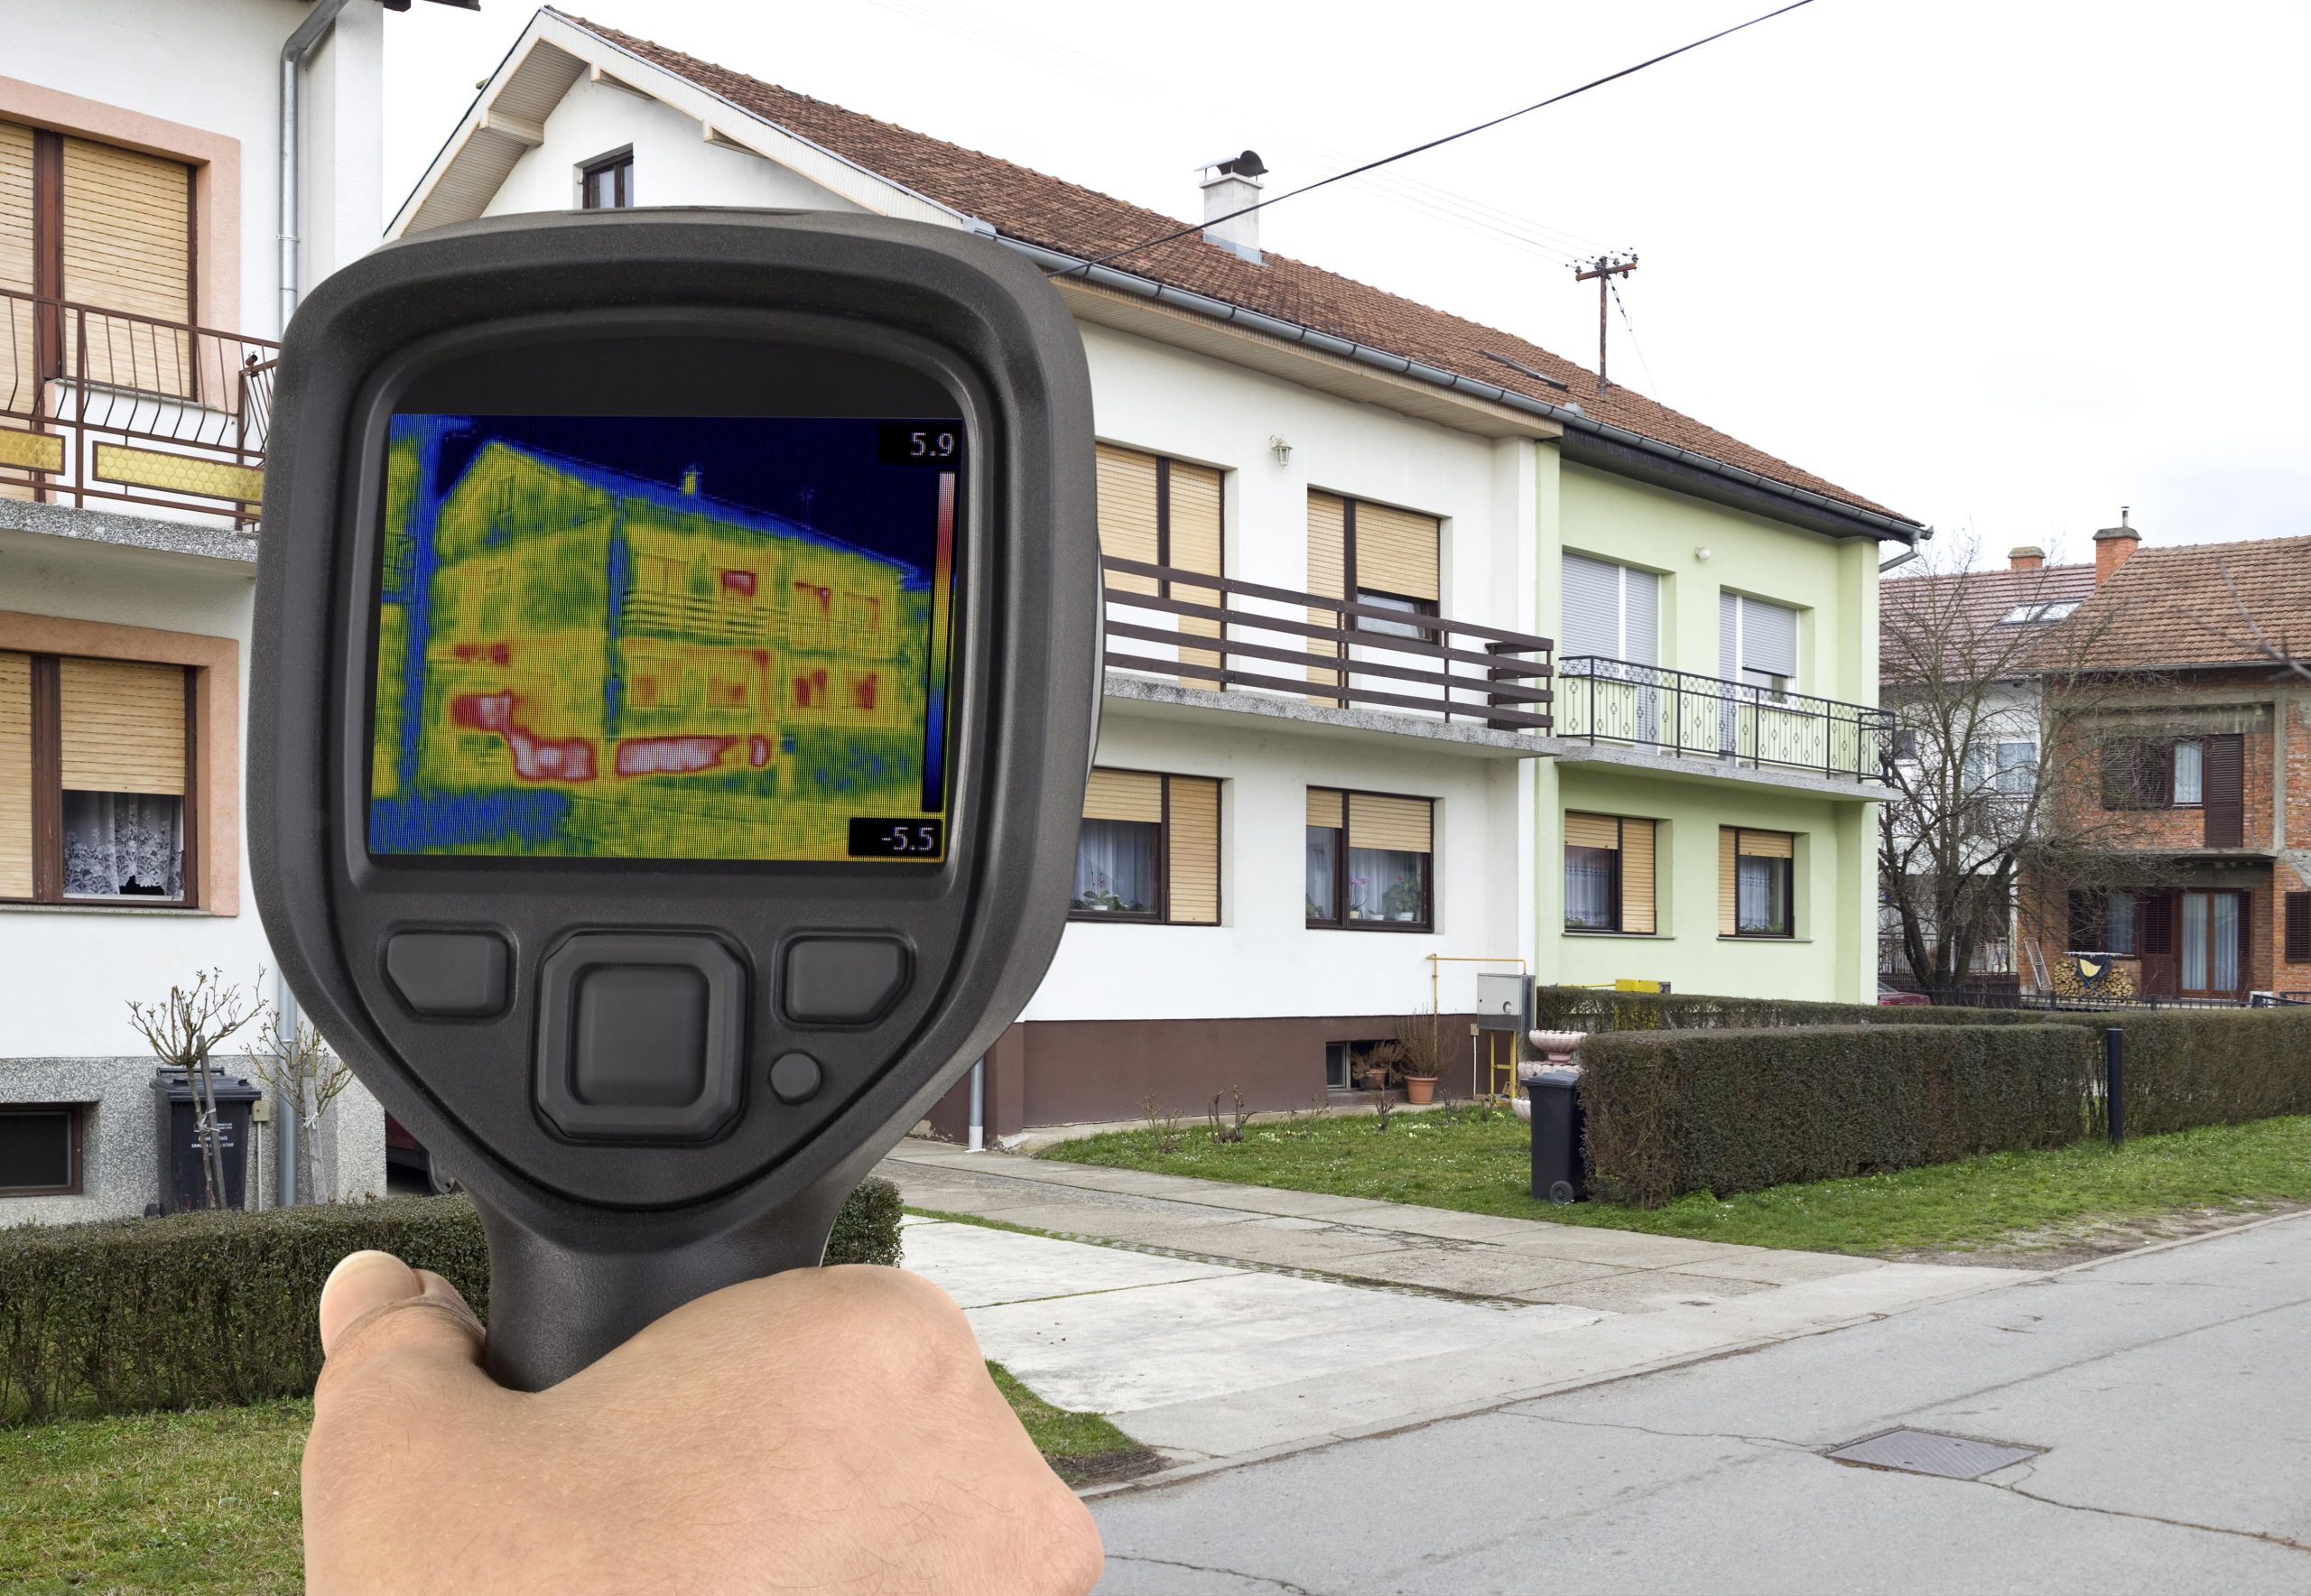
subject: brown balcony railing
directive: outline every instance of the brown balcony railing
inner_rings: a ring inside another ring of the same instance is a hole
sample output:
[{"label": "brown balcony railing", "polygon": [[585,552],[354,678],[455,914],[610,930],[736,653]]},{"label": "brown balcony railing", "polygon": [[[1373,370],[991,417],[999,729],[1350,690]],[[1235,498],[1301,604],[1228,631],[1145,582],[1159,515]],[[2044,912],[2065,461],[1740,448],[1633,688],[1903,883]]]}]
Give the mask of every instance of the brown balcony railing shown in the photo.
[{"label": "brown balcony railing", "polygon": [[1536,636],[1115,557],[1104,557],[1107,666],[1174,678],[1187,685],[1283,693],[1330,707],[1369,706],[1482,724],[1495,729],[1546,734],[1551,727],[1551,641]]},{"label": "brown balcony railing", "polygon": [[0,496],[74,505],[104,500],[251,525],[257,512],[277,345],[238,334],[0,289]]}]

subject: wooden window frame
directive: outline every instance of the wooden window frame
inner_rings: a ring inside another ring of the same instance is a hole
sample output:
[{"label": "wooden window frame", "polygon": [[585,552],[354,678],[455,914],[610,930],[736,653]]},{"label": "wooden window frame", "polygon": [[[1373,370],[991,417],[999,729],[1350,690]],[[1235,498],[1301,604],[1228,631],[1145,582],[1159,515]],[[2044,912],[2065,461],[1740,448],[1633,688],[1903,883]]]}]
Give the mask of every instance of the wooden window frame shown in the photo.
[{"label": "wooden window frame", "polygon": [[[607,153],[580,164],[578,171],[580,209],[583,210],[634,209],[634,148],[630,144],[621,149]],[[602,172],[613,175],[613,204],[599,207],[592,200],[593,181]]]},{"label": "wooden window frame", "polygon": [[[238,645],[234,639],[0,610],[0,650],[34,656],[33,851],[35,895],[0,900],[0,908],[106,913],[238,914],[241,770]],[[55,735],[40,737],[42,655],[180,666],[186,679],[186,845],[181,869],[185,892],[181,900],[68,898],[61,895],[61,750]],[[42,871],[55,872],[51,891],[42,892]]]},{"label": "wooden window frame", "polygon": [[[1428,934],[1435,931],[1434,812],[1436,799],[1427,796],[1317,785],[1307,790],[1339,793],[1342,803],[1341,822],[1333,860],[1333,902],[1336,918],[1322,919],[1304,916],[1304,929]],[[1423,872],[1423,893],[1419,920],[1413,922],[1359,919],[1349,916],[1347,886],[1349,800],[1357,795],[1426,803],[1429,809],[1431,846],[1425,857],[1430,862]],[[1335,829],[1304,826],[1303,830]]]},{"label": "wooden window frame", "polygon": [[[1224,923],[1224,858],[1214,857],[1214,913],[1211,921],[1175,921],[1171,919],[1172,899],[1171,890],[1173,814],[1172,784],[1179,774],[1102,766],[1096,768],[1124,774],[1150,776],[1158,781],[1160,807],[1153,866],[1155,875],[1152,908],[1139,913],[1068,909],[1066,919],[1072,923],[1150,925],[1210,930]],[[1195,776],[1187,779],[1213,781],[1216,789],[1225,787],[1222,778]],[[1220,802],[1216,790],[1215,804]]]},{"label": "wooden window frame", "polygon": [[86,1189],[84,1155],[86,1104],[79,1102],[0,1102],[0,1116],[62,1112],[68,1119],[70,1180],[65,1185],[32,1186],[0,1186],[0,1200],[48,1196],[84,1194]]},{"label": "wooden window frame", "polygon": [[[2242,888],[2183,887],[2171,894],[2173,905],[2172,956],[2175,965],[2175,990],[2177,997],[2194,998],[2238,997],[2252,990],[2251,973],[2253,891]],[[2210,980],[2215,966],[2214,898],[2229,895],[2239,900],[2238,942],[2237,952],[2240,983],[2235,988],[2189,988],[2185,985],[2185,948],[2186,903],[2194,896],[2207,898],[2207,969]]]},{"label": "wooden window frame", "polygon": [[154,897],[104,898],[64,894],[61,668],[63,659],[97,657],[32,652],[31,661],[32,897],[0,899],[0,903],[112,911],[125,909],[142,912],[201,909],[200,756],[198,682],[195,669],[171,662],[150,662],[180,671],[184,701],[183,847],[180,867],[182,894],[175,900]]},{"label": "wooden window frame", "polygon": [[[1736,908],[1733,933],[1721,934],[1721,940],[1795,942],[1798,933],[1797,901],[1795,887],[1795,862],[1798,834],[1771,828],[1730,827],[1735,833],[1735,845],[1732,858]],[[1782,878],[1783,895],[1787,914],[1787,929],[1777,932],[1745,931],[1740,928],[1738,903],[1740,864],[1744,858],[1761,860],[1777,867]],[[1779,835],[1789,839],[1791,852],[1787,858],[1743,854],[1740,850],[1740,839],[1752,830],[1762,835]]]},{"label": "wooden window frame", "polygon": [[[1660,937],[1658,905],[1659,829],[1661,822],[1651,818],[1599,814],[1595,812],[1569,811],[1566,814],[1581,813],[1595,819],[1611,820],[1616,829],[1616,842],[1612,851],[1610,901],[1611,923],[1608,927],[1577,926],[1567,921],[1563,927],[1564,934],[1573,936]],[[1633,821],[1654,830],[1655,929],[1651,931],[1627,930],[1625,861],[1629,823]],[[1575,845],[1567,840],[1562,846],[1567,853]],[[1569,857],[1563,861],[1569,869]]]}]

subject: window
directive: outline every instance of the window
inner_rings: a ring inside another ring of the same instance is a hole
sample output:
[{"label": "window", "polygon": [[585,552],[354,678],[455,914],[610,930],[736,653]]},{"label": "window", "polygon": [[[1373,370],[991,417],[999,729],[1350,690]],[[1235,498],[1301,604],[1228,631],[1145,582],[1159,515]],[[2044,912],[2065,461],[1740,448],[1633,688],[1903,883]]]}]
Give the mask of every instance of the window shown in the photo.
[{"label": "window", "polygon": [[2284,960],[2291,963],[2311,962],[2311,891],[2292,891],[2284,895]]},{"label": "window", "polygon": [[2178,991],[2185,996],[2236,996],[2244,990],[2242,955],[2247,935],[2248,894],[2237,891],[2189,891],[2180,894],[2180,947]]},{"label": "window", "polygon": [[2136,951],[2135,924],[2135,897],[2131,892],[2119,891],[2108,894],[2104,905],[2105,918],[2104,951],[2121,956],[2132,956]]},{"label": "window", "polygon": [[1797,675],[1797,611],[1792,608],[1720,589],[1721,677],[1778,696],[1791,691]]},{"label": "window", "polygon": [[1656,821],[1647,820],[1569,812],[1565,816],[1565,930],[1650,935],[1656,932],[1655,893]]},{"label": "window", "polygon": [[1919,734],[1916,729],[1904,728],[1895,730],[1893,741],[1893,757],[1898,761],[1916,762],[1919,757]]},{"label": "window", "polygon": [[1731,937],[1786,938],[1794,937],[1794,836],[1790,833],[1728,827],[1721,829],[1720,866],[1720,935]]},{"label": "window", "polygon": [[2027,795],[2034,789],[2037,747],[2034,741],[2003,741],[1998,744],[1996,785],[2000,794]]},{"label": "window", "polygon": [[1072,918],[1178,924],[1218,924],[1220,918],[1220,783],[1215,779],[1098,768],[1091,774],[1078,841],[1076,878],[1070,906]]},{"label": "window", "polygon": [[2140,811],[2166,808],[2172,803],[2174,762],[2170,746],[2158,740],[2138,738],[2116,738],[2104,742],[2100,752],[2100,784],[2102,806],[2110,811]]},{"label": "window", "polygon": [[2065,618],[2078,608],[2083,600],[2069,599],[2065,600],[2028,602],[2016,606],[2001,617],[1999,624],[2010,625],[2057,621]]},{"label": "window", "polygon": [[1660,576],[1569,551],[1564,554],[1561,593],[1563,618],[1560,654],[1565,658],[1593,656],[1642,665],[1659,663]]},{"label": "window", "polygon": [[[1307,494],[1308,591],[1321,598],[1341,598],[1411,616],[1440,615],[1441,520],[1431,515],[1313,489]],[[1345,629],[1378,636],[1426,639],[1433,635],[1415,622],[1360,617],[1349,617]],[[1341,671],[1313,665],[1307,670],[1311,681],[1335,687],[1348,685]],[[1330,609],[1312,608],[1306,612],[1309,624],[1328,628],[1341,625],[1342,617]],[[1334,640],[1312,638],[1305,647],[1309,654],[1337,654],[1341,645]]]},{"label": "window", "polygon": [[2176,806],[2194,806],[2203,803],[2204,787],[2204,748],[2196,740],[2177,741],[2173,747],[2172,803]]},{"label": "window", "polygon": [[180,665],[0,651],[0,900],[190,905],[190,673]]},{"label": "window", "polygon": [[[1215,469],[1103,443],[1096,450],[1099,530],[1102,556],[1218,577],[1222,573],[1222,473]],[[1146,594],[1218,608],[1223,597],[1220,589],[1135,573],[1110,571],[1104,576],[1106,588],[1120,592]],[[1206,651],[1184,650],[1178,663],[1194,668],[1183,673],[1220,688],[1218,654]],[[1178,631],[1192,636],[1219,636],[1220,622],[1209,617],[1170,616]]]},{"label": "window", "polygon": [[634,206],[632,150],[628,148],[599,158],[582,166],[580,173],[580,208],[586,209],[629,209]]},{"label": "window", "polygon": [[1306,923],[1312,927],[1369,930],[1427,931],[1433,926],[1433,800],[1320,788],[1307,789]]},{"label": "window", "polygon": [[77,1193],[82,1190],[81,1106],[69,1104],[0,1104],[0,1197]]}]

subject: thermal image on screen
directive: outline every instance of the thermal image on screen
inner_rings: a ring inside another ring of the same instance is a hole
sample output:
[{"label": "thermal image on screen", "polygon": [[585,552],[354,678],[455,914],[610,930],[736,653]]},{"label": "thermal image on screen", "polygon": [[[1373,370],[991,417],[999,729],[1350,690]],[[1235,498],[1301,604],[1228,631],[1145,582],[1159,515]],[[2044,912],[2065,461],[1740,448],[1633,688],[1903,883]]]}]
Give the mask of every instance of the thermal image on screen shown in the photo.
[{"label": "thermal image on screen", "polygon": [[954,421],[399,415],[390,419],[376,640],[368,834],[372,854],[750,860],[942,858],[944,847],[949,668],[961,428]]}]

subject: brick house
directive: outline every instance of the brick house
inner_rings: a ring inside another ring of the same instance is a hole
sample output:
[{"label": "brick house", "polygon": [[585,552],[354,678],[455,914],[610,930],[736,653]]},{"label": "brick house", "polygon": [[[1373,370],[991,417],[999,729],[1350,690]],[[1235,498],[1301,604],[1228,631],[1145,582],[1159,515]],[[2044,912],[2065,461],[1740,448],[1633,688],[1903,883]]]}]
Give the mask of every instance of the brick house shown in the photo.
[{"label": "brick house", "polygon": [[[2138,890],[2080,891],[2056,880],[2025,883],[2023,932],[2043,949],[2103,951],[2139,960],[2138,982],[2147,997],[2243,1000],[2261,991],[2311,997],[2311,680],[2300,664],[2311,653],[2311,536],[2143,550],[2139,532],[2124,524],[2096,534],[2096,587],[2068,623],[2094,637],[2086,659],[2120,694],[2097,701],[2098,780],[2084,788],[2099,798],[2112,841],[2141,863]],[[2298,662],[2293,668],[2272,658],[2265,645]]]}]

